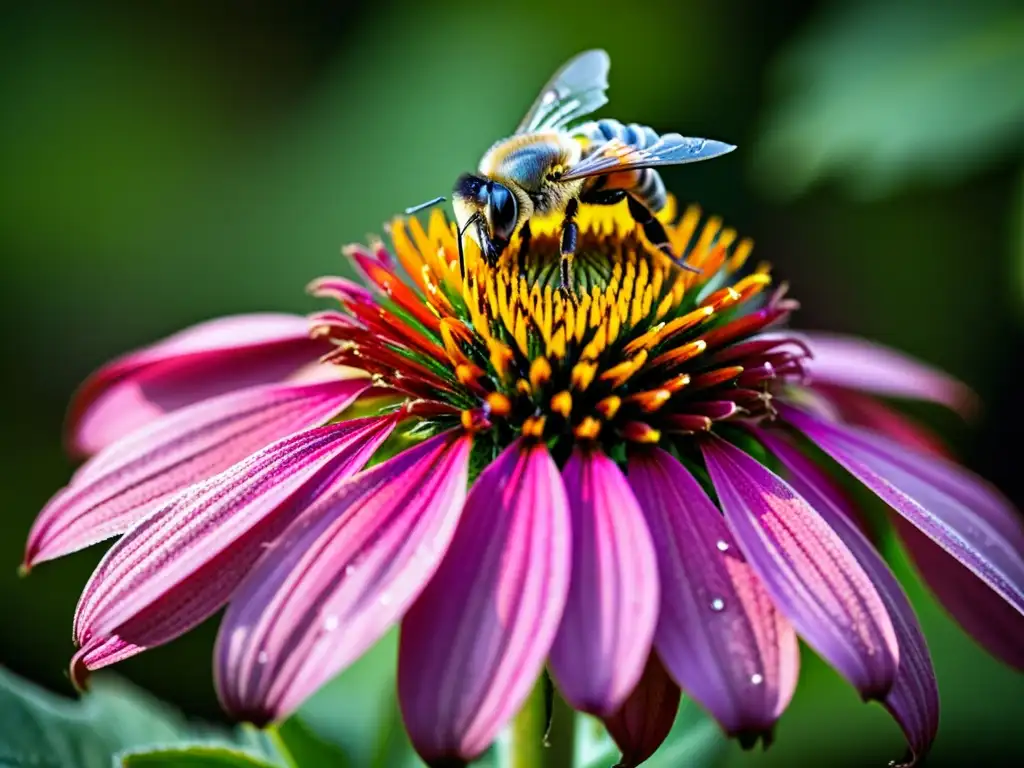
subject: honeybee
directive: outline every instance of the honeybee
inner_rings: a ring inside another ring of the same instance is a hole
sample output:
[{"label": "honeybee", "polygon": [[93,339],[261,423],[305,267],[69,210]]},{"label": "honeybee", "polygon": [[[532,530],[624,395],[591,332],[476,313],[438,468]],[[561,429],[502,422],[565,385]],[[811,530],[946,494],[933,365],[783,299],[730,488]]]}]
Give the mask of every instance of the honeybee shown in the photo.
[{"label": "honeybee", "polygon": [[560,252],[560,283],[562,292],[572,298],[570,264],[577,245],[578,226],[574,220],[581,204],[610,205],[626,200],[629,212],[651,242],[682,267],[692,270],[673,253],[665,229],[655,215],[667,205],[667,192],[656,168],[713,158],[736,149],[728,143],[668,133],[660,135],[648,126],[608,119],[577,123],[606,103],[610,58],[604,50],[588,50],[569,60],[547,83],[512,136],[496,142],[482,157],[476,174],[462,174],[453,188],[453,203],[459,231],[460,265],[464,273],[462,238],[465,233],[476,242],[489,265],[494,266],[518,231],[521,255],[528,251],[532,216],[562,213]]}]

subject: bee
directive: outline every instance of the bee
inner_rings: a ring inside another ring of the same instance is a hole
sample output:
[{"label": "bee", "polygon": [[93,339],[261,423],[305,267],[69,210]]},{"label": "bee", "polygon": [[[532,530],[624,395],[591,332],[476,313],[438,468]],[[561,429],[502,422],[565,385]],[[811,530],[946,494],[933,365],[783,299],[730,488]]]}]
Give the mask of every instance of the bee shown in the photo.
[{"label": "bee", "polygon": [[665,229],[655,215],[667,205],[667,191],[656,168],[708,159],[733,151],[734,146],[723,142],[668,133],[659,135],[651,127],[609,119],[577,122],[605,104],[610,57],[604,50],[588,50],[571,59],[551,77],[511,137],[498,141],[483,155],[476,174],[461,174],[453,188],[453,203],[459,231],[460,268],[465,272],[462,244],[464,232],[475,241],[488,264],[494,267],[518,231],[521,255],[529,249],[531,217],[562,214],[560,245],[560,289],[571,299],[570,265],[577,246],[578,226],[575,221],[580,205],[613,205],[626,200],[631,215],[651,243],[684,268],[692,270],[673,253]]}]

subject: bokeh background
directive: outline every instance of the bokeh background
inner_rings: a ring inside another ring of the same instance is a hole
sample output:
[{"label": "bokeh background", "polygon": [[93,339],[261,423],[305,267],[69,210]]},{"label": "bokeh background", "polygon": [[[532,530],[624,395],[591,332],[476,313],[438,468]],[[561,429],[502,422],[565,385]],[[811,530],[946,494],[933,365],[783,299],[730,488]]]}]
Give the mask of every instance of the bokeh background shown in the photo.
[{"label": "bokeh background", "polygon": [[[557,3],[528,0],[501,3],[380,1],[360,6],[334,1],[268,4],[160,0],[146,3],[26,3],[4,9],[0,31],[0,346],[0,664],[57,691],[69,693],[70,622],[79,589],[102,553],[102,546],[43,567],[22,581],[14,574],[31,518],[73,469],[60,450],[64,406],[78,381],[107,359],[199,320],[238,311],[311,309],[302,287],[312,276],[344,270],[338,247],[377,230],[394,211],[440,193],[498,137],[510,131],[552,70],[577,50],[600,45],[612,53],[611,103],[602,114],[736,143],[741,149],[724,159],[665,172],[670,188],[753,237],[802,301],[801,327],[853,332],[883,341],[950,370],[976,388],[988,406],[972,426],[934,408],[912,410],[945,437],[967,465],[997,483],[1024,508],[1022,376],[1024,365],[1024,4],[990,0],[761,3],[723,0]],[[914,582],[897,549],[889,547],[931,641],[942,694],[942,726],[932,765],[1003,764],[1023,758],[1024,678],[985,656]],[[802,682],[768,752],[729,753],[730,766],[883,765],[902,751],[899,732],[878,705],[862,706],[855,692],[805,649]],[[122,674],[192,715],[218,719],[209,662],[215,623],[121,666]]]}]

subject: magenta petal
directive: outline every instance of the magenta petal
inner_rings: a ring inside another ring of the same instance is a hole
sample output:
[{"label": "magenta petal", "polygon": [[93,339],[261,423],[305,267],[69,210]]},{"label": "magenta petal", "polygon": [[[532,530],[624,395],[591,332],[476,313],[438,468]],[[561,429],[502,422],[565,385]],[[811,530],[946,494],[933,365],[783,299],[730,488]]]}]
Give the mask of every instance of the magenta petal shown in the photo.
[{"label": "magenta petal", "polygon": [[799,334],[808,344],[813,357],[802,362],[812,381],[880,395],[933,401],[965,414],[972,412],[977,406],[977,397],[968,386],[938,369],[916,360],[888,347],[854,337],[820,333],[804,333]]},{"label": "magenta petal", "polygon": [[471,437],[446,432],[356,476],[321,497],[301,515],[248,576],[232,598],[220,630],[215,655],[215,675],[220,699],[230,713],[260,724],[287,716],[318,688],[357,658],[396,622],[432,576],[446,550],[465,499]]},{"label": "magenta petal", "polygon": [[537,680],[559,625],[568,592],[571,569],[571,549],[568,504],[560,475],[545,446],[518,441],[507,448],[479,477],[472,489],[454,538],[440,569],[402,622],[397,683],[403,717],[412,742],[427,763],[473,759],[485,750],[508,720],[519,710]]},{"label": "magenta petal", "polygon": [[652,653],[639,681],[619,710],[604,719],[604,724],[623,754],[618,766],[622,768],[632,768],[639,765],[652,756],[670,732],[679,708],[681,692],[678,686],[669,676],[657,655]]},{"label": "magenta petal", "polygon": [[1011,505],[985,483],[962,468],[934,456],[914,453],[903,446],[868,432],[820,420],[795,408],[780,404],[780,414],[894,509],[988,585],[1020,613],[1024,613],[1024,533]]},{"label": "magenta petal", "polygon": [[798,676],[799,654],[796,636],[789,622],[781,615],[750,565],[746,561],[720,513],[691,474],[674,457],[659,448],[630,456],[629,479],[644,511],[655,545],[661,580],[661,608],[655,644],[662,661],[676,681],[717,719],[728,734],[750,737],[769,732],[792,697]]},{"label": "magenta petal", "polygon": [[95,668],[165,642],[185,632],[220,608],[263,552],[310,501],[329,483],[335,484],[358,470],[393,429],[393,420],[385,418],[352,421],[308,431],[285,439],[203,483],[184,490],[151,514],[111,548],[86,585],[75,616],[75,634],[85,666]]},{"label": "magenta petal", "polygon": [[884,603],[867,574],[834,531],[791,487],[746,453],[719,438],[709,438],[701,444],[711,478],[727,520],[743,552],[774,601],[804,639],[858,689],[865,698],[885,698],[894,683],[900,659],[896,634]]},{"label": "magenta petal", "polygon": [[364,378],[297,386],[284,384],[254,387],[201,402],[162,417],[109,446],[84,465],[74,477],[70,486],[56,494],[38,516],[28,538],[25,561],[28,566],[59,557],[126,531],[166,496],[223,470],[279,438],[318,425],[336,415],[368,388],[369,380]]},{"label": "magenta petal", "polygon": [[922,578],[943,606],[963,628],[970,635],[991,654],[1017,670],[1024,670],[1024,616],[953,557],[908,522],[898,517],[895,526]]},{"label": "magenta petal", "polygon": [[301,316],[281,314],[251,314],[226,317],[198,324],[150,346],[121,357],[98,370],[82,385],[71,404],[67,426],[69,449],[77,455],[90,455],[163,414],[210,397],[246,387],[280,381],[302,366],[314,361],[331,347],[327,341],[310,339],[307,319]]},{"label": "magenta petal", "polygon": [[658,578],[654,547],[637,500],[618,466],[601,452],[577,448],[561,473],[569,503],[572,537],[572,570],[569,591],[562,620],[549,655],[552,673],[568,703],[576,709],[602,716],[616,711],[638,681],[650,653],[659,605]]},{"label": "magenta petal", "polygon": [[[792,486],[822,517],[840,537],[872,580],[888,611],[899,643],[900,659],[896,680],[884,703],[903,730],[913,755],[911,765],[923,758],[929,750],[937,732],[939,719],[939,695],[933,667],[926,641],[913,608],[898,581],[882,558],[856,524],[853,510],[841,507],[836,503],[841,496],[831,491],[829,481],[813,463],[788,442],[771,432],[758,430],[756,436],[787,468]],[[936,548],[947,561],[949,557]],[[997,599],[986,587],[985,592]],[[980,584],[972,575],[970,581]]]}]

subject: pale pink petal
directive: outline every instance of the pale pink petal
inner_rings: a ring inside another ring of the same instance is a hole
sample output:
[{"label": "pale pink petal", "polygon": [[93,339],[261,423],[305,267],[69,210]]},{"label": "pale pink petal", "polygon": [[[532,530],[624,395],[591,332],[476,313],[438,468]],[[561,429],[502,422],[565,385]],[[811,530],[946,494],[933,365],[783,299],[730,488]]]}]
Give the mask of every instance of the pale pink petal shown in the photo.
[{"label": "pale pink petal", "polygon": [[623,768],[634,768],[649,758],[663,742],[671,729],[678,711],[681,697],[681,690],[670,677],[656,654],[652,653],[639,681],[619,710],[604,719],[604,724],[622,753],[618,767]]},{"label": "pale pink petal", "polygon": [[460,433],[445,433],[407,450],[339,485],[308,508],[259,562],[234,595],[224,619],[215,650],[215,676],[220,699],[231,714],[259,724],[286,717],[323,684],[355,660],[399,619],[433,574],[448,546],[465,499],[471,437]]},{"label": "pale pink petal", "polygon": [[565,491],[556,466],[543,445],[519,441],[511,445],[478,478],[467,501],[456,535],[439,571],[402,622],[399,654],[398,687],[403,718],[414,746],[429,764],[471,759],[482,753],[522,704],[537,681],[559,625],[568,591],[571,568],[570,526]]},{"label": "pale pink petal", "polygon": [[654,546],[636,498],[616,464],[599,451],[577,448],[561,472],[569,503],[572,537],[572,569],[569,592],[562,621],[550,652],[551,671],[566,701],[575,709],[602,716],[616,711],[637,683],[650,653],[659,605],[658,577]]},{"label": "pale pink petal", "polygon": [[798,335],[806,341],[813,356],[802,363],[811,381],[834,385],[879,395],[933,401],[968,415],[977,408],[977,398],[973,391],[963,383],[940,370],[888,347],[855,337],[815,332],[803,332]]},{"label": "pale pink petal", "polygon": [[797,428],[894,509],[995,591],[1019,613],[1024,613],[1024,532],[1013,506],[989,486],[964,469],[933,455],[918,454],[897,443],[865,431],[825,421],[781,403],[778,409],[783,418]]},{"label": "pale pink petal", "polygon": [[24,557],[27,566],[62,556],[126,531],[167,496],[223,470],[279,438],[324,423],[352,403],[371,384],[367,378],[302,385],[281,384],[254,387],[216,397],[165,415],[107,447],[82,467],[68,487],[58,492],[37,517],[29,536]]},{"label": "pale pink petal", "polygon": [[674,457],[659,448],[630,456],[629,479],[644,511],[655,544],[661,580],[661,608],[655,643],[659,655],[675,680],[717,719],[727,733],[749,741],[769,733],[793,695],[798,675],[799,655],[796,633],[777,608],[752,568],[745,560],[723,517],[691,474]]},{"label": "pale pink petal", "polygon": [[345,422],[290,436],[199,485],[192,486],[166,502],[118,542],[103,559],[84,590],[75,617],[75,638],[82,647],[76,662],[95,669],[169,640],[192,628],[221,607],[255,563],[294,518],[321,493],[357,471],[391,432],[394,421],[388,417]]},{"label": "pale pink petal", "polygon": [[978,578],[962,564],[915,527],[901,518],[896,518],[895,526],[922,578],[943,606],[963,628],[969,634],[992,655],[1018,670],[1024,670],[1024,616]]},{"label": "pale pink petal", "polygon": [[295,315],[269,313],[231,316],[198,324],[150,346],[128,354],[108,364],[90,376],[76,394],[69,411],[67,433],[69,449],[76,455],[90,455],[163,414],[210,397],[246,387],[280,381],[304,365],[311,363],[331,348],[328,341],[310,339],[307,318]]},{"label": "pale pink petal", "polygon": [[898,642],[887,609],[869,577],[836,533],[792,488],[752,457],[718,437],[703,440],[701,445],[711,478],[728,523],[748,561],[783,614],[787,616],[803,639],[855,686],[865,698],[885,698],[895,681],[899,660]]},{"label": "pale pink petal", "polygon": [[[813,463],[790,443],[772,431],[758,430],[756,436],[787,468],[791,485],[822,517],[840,537],[868,574],[878,591],[892,620],[900,650],[900,661],[895,684],[883,702],[904,731],[912,757],[908,764],[913,765],[927,754],[936,735],[939,721],[939,695],[933,667],[926,641],[913,608],[898,581],[882,558],[856,524],[854,511],[842,505],[843,496],[831,490],[831,483]],[[986,592],[995,598],[995,594],[986,588]],[[981,584],[971,575],[973,583]],[[948,556],[936,549],[947,560]]]}]

